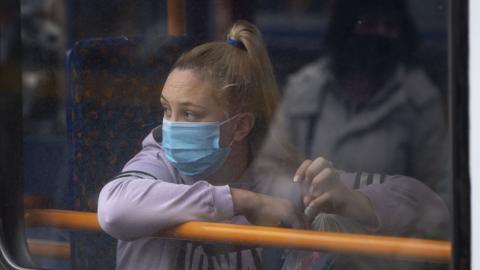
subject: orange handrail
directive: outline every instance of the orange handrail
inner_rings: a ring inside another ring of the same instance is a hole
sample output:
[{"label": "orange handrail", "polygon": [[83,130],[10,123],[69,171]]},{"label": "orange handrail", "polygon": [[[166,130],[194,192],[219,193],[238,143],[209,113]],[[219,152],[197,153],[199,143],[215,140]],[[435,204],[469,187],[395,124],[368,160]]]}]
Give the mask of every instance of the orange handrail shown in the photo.
[{"label": "orange handrail", "polygon": [[46,240],[28,239],[27,241],[28,247],[31,253],[37,256],[44,256],[60,258],[65,260],[70,259],[71,252],[69,243],[65,242],[52,241]]},{"label": "orange handrail", "polygon": [[85,212],[49,209],[30,209],[25,211],[25,220],[28,226],[45,226],[58,228],[65,229],[80,230],[95,231],[101,231],[101,229],[97,219],[96,213],[92,212]]},{"label": "orange handrail", "polygon": [[451,251],[450,241],[442,241],[406,238],[339,233],[299,230],[272,227],[226,224],[202,222],[189,222],[161,233],[162,236],[200,241],[215,242],[226,242],[234,244],[261,246],[269,246],[291,248],[307,250],[324,250],[333,252],[392,257],[411,260],[423,260],[435,262],[446,262],[450,261]]},{"label": "orange handrail", "polygon": [[[188,222],[159,233],[159,237],[168,237],[200,241],[261,246],[271,246],[312,250],[324,250],[334,252],[393,257],[401,259],[429,261],[436,262],[449,262],[451,258],[451,242],[445,241],[405,238],[322,232],[258,226],[200,222]],[[38,225],[49,226],[66,229],[100,231],[96,213],[41,209],[36,210],[28,210],[25,217],[28,225]]]}]

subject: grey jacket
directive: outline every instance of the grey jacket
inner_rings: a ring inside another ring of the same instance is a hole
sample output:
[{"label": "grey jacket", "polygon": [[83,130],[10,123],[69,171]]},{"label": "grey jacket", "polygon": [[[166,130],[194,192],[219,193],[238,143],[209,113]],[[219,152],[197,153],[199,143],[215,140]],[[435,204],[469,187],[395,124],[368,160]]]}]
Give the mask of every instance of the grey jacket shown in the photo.
[{"label": "grey jacket", "polygon": [[[226,186],[214,186],[205,181],[197,180],[181,175],[165,158],[159,138],[155,139],[152,132],[143,142],[143,149],[127,163],[120,174],[101,189],[98,205],[98,219],[103,230],[118,240],[117,253],[117,269],[134,269],[138,270],[157,269],[223,269],[259,269],[261,264],[261,248],[235,247],[152,237],[163,229],[189,221],[233,222],[239,224],[249,224],[244,216],[234,216],[230,187],[234,187],[257,191],[262,187],[275,186],[284,186],[283,190],[290,190],[292,198],[296,200],[298,188],[292,182],[290,177],[266,179],[262,177],[261,182],[271,182],[275,185],[260,185],[252,170],[248,170],[239,181]],[[412,178],[400,176],[340,173],[340,178],[350,187],[356,187],[368,197],[378,218],[379,224],[377,228],[367,228],[373,233],[400,235],[420,235],[424,237],[433,237],[448,231],[448,212],[442,200],[426,186]]]},{"label": "grey jacket", "polygon": [[449,167],[446,123],[438,90],[431,82],[423,71],[417,68],[409,69],[399,66],[393,76],[379,92],[363,106],[358,108],[349,108],[339,96],[335,79],[329,68],[328,58],[321,58],[290,77],[286,86],[274,133],[286,132],[291,143],[308,158],[315,158],[321,156],[333,162],[335,167],[347,171],[364,171],[376,173],[407,175],[420,180],[436,191],[448,202],[449,186]]}]

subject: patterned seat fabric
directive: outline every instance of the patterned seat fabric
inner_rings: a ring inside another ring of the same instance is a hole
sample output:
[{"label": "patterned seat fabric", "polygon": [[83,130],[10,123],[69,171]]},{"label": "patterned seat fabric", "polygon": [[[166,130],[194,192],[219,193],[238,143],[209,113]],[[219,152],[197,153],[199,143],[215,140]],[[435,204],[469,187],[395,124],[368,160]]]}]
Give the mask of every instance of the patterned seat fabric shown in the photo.
[{"label": "patterned seat fabric", "polygon": [[[98,194],[103,185],[119,172],[124,164],[140,149],[142,140],[152,128],[161,123],[162,115],[159,101],[162,85],[172,65],[182,52],[186,51],[193,44],[187,38],[129,39],[122,37],[116,38],[82,40],[76,43],[72,49],[67,52],[66,65],[68,92],[66,102],[70,162],[69,167],[74,210],[83,211],[96,211]],[[114,269],[115,240],[103,233],[79,232],[72,232],[72,269]]]}]

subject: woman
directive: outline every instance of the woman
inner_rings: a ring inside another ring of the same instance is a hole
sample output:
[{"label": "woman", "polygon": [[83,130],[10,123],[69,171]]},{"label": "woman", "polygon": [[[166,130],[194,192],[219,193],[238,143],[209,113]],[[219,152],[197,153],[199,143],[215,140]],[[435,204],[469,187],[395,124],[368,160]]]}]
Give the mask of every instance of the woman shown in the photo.
[{"label": "woman", "polygon": [[[188,221],[212,221],[300,228],[304,227],[304,217],[300,201],[302,195],[298,185],[293,183],[293,175],[300,162],[283,160],[288,163],[287,170],[263,170],[262,166],[254,166],[259,156],[261,144],[277,104],[277,88],[268,56],[257,27],[241,20],[231,28],[226,42],[213,42],[198,46],[185,54],[175,63],[163,87],[161,101],[165,109],[162,128],[156,128],[144,139],[142,151],[128,162],[119,175],[103,187],[99,198],[98,217],[103,230],[119,240],[117,248],[117,269],[258,269],[262,268],[261,249],[249,247],[230,247],[151,237],[161,230]],[[364,194],[349,189],[327,162],[305,162],[299,170],[300,181],[313,188],[305,194],[305,201],[310,204],[306,214],[313,215],[322,210],[344,215],[372,228],[378,225],[377,215]],[[329,202],[335,202],[335,207],[329,209],[321,208]],[[329,188],[318,191],[319,183],[326,183]],[[322,194],[332,194],[331,201]],[[319,175],[312,182],[309,177]]]}]

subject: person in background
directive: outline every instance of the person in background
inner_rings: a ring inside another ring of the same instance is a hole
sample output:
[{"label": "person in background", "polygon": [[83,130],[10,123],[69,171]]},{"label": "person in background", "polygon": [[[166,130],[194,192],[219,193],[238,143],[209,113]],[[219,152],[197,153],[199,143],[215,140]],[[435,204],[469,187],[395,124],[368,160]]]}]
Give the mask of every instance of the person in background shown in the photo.
[{"label": "person in background", "polygon": [[[363,171],[375,173],[408,175],[423,182],[440,194],[449,205],[449,167],[446,123],[439,91],[416,62],[415,55],[419,43],[417,31],[410,15],[407,3],[403,0],[337,0],[334,4],[331,18],[326,33],[326,50],[324,56],[302,68],[288,79],[279,113],[276,133],[286,132],[291,143],[309,159],[321,156],[333,162],[337,168],[348,171]],[[370,181],[367,173],[360,177],[359,186]]]},{"label": "person in background", "polygon": [[[279,139],[276,149],[285,149],[287,166],[265,169],[255,164],[262,155],[264,139],[277,106],[278,92],[270,61],[258,29],[248,22],[238,21],[229,31],[226,42],[212,42],[198,46],[181,56],[174,65],[162,89],[161,102],[165,109],[162,127],[155,128],[144,140],[142,150],[125,165],[121,173],[105,185],[100,192],[97,212],[100,225],[105,232],[118,240],[116,269],[280,269],[269,266],[269,259],[263,259],[262,247],[233,246],[167,239],[156,236],[160,231],[188,221],[202,221],[303,228],[308,228],[306,214],[314,217],[320,210],[341,216],[376,232],[435,231],[444,224],[446,212],[442,203],[430,189],[414,179],[406,177],[379,177],[366,188],[356,191],[352,189],[356,175],[338,172],[327,161],[320,158],[315,162],[301,162]],[[305,210],[301,201],[305,195],[313,203]],[[403,211],[400,216],[392,212],[385,202]],[[298,168],[298,182],[291,181]],[[305,194],[302,187],[312,186]]]},{"label": "person in background", "polygon": [[[446,204],[450,205],[449,184],[449,167],[446,123],[439,91],[416,62],[415,55],[418,45],[417,31],[410,15],[406,1],[400,0],[385,1],[379,0],[336,0],[333,6],[332,15],[326,33],[326,50],[323,56],[299,70],[288,79],[281,104],[269,136],[273,137],[281,135],[309,160],[303,166],[331,167],[333,162],[335,168],[346,171],[359,171],[350,187],[365,194],[364,189],[372,187],[372,183],[378,182],[378,175],[407,175],[420,180],[439,195]],[[283,269],[423,269],[432,265],[402,263],[398,261],[374,260],[349,256],[339,256],[327,253],[308,253],[292,252],[287,257]],[[311,193],[304,194],[304,205],[306,209],[317,208],[317,212],[311,212],[312,229],[323,231],[390,234],[394,231],[374,231],[342,215],[330,214],[332,196],[329,191],[325,195],[322,190],[329,184],[317,185],[320,195],[311,197]],[[440,234],[426,234],[419,222],[413,231],[404,231],[399,235],[425,238],[448,239],[449,234],[448,216]],[[281,164],[282,153],[267,139],[263,161]],[[402,204],[392,205],[385,201],[381,203],[400,216],[408,216],[402,209]],[[411,208],[412,212],[427,213],[426,209],[415,209]],[[335,176],[339,171],[332,170],[328,173]],[[323,157],[323,161],[318,161],[317,157]],[[384,188],[383,196],[389,192]],[[370,203],[375,204],[370,196]]]}]

